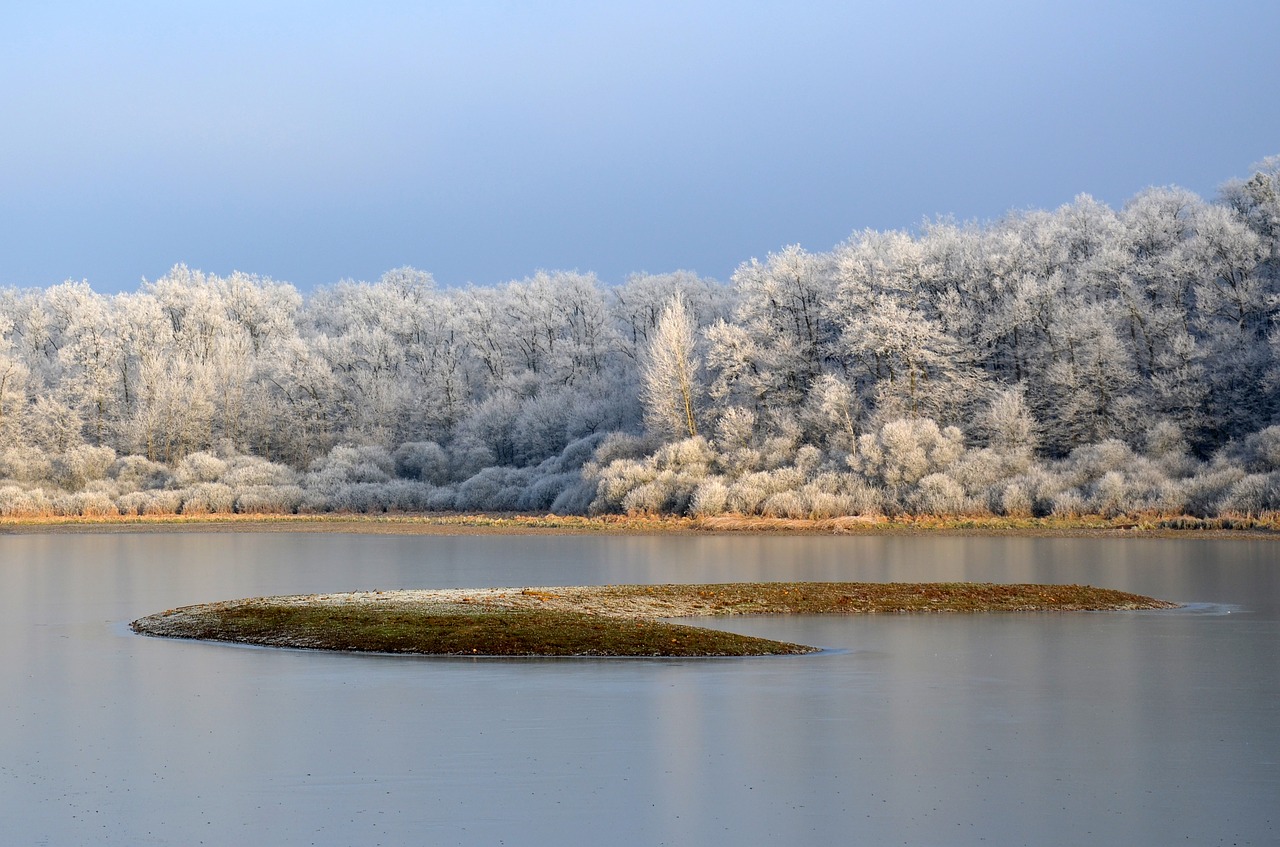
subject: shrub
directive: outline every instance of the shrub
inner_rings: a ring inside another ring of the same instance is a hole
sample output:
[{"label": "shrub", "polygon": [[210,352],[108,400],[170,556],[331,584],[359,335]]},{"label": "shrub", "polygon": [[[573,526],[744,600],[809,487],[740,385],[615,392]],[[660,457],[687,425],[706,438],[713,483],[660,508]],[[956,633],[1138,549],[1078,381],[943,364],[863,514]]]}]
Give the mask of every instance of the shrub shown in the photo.
[{"label": "shrub", "polygon": [[727,511],[727,507],[729,496],[729,489],[720,478],[716,477],[704,481],[695,490],[690,506],[690,514],[699,517],[710,517],[723,514]]},{"label": "shrub", "polygon": [[33,498],[24,490],[15,484],[0,485],[0,516],[7,517],[27,517],[36,515],[36,510]]},{"label": "shrub", "polygon": [[1002,515],[1013,518],[1027,518],[1032,516],[1034,512],[1034,498],[1025,484],[1019,481],[1014,481],[1009,483],[1000,491],[997,511]]},{"label": "shrub", "polygon": [[40,448],[32,446],[13,446],[0,451],[0,479],[6,478],[24,482],[44,482],[52,479],[52,463],[48,456]]},{"label": "shrub", "polygon": [[52,504],[54,515],[72,517],[76,516],[91,517],[113,516],[120,514],[114,502],[104,494],[93,492],[74,492],[70,493],[60,493],[54,496]]},{"label": "shrub", "polygon": [[117,459],[110,469],[109,474],[123,492],[134,492],[165,487],[173,478],[173,474],[166,465],[151,461],[140,455],[129,455]]},{"label": "shrub", "polygon": [[234,509],[237,513],[250,514],[291,514],[297,511],[303,500],[304,494],[303,489],[295,485],[254,485],[236,490]]},{"label": "shrub", "polygon": [[622,507],[629,515],[648,514],[666,514],[683,515],[687,513],[690,507],[695,489],[701,478],[695,479],[668,469],[661,472],[653,479],[628,492],[622,502]]},{"label": "shrub", "polygon": [[761,514],[767,517],[800,519],[809,517],[811,511],[807,500],[799,492],[789,490],[775,493],[769,496],[761,506]]},{"label": "shrub", "polygon": [[908,499],[910,510],[915,514],[923,515],[952,516],[965,515],[980,511],[958,483],[945,474],[935,473],[922,478]]},{"label": "shrub", "polygon": [[239,456],[229,461],[227,470],[219,481],[238,489],[245,488],[296,486],[298,482],[298,473],[284,465],[268,461],[257,457]]},{"label": "shrub", "polygon": [[174,473],[174,481],[181,487],[189,487],[202,483],[211,483],[218,482],[227,469],[227,463],[213,454],[206,452],[197,452],[188,455],[180,461]]},{"label": "shrub", "polygon": [[535,477],[519,497],[517,508],[522,511],[545,511],[551,508],[563,491],[582,479],[579,472],[565,472]]},{"label": "shrub", "polygon": [[79,490],[89,482],[102,479],[115,461],[116,457],[115,451],[109,447],[94,447],[86,445],[80,445],[69,449],[53,461],[53,480],[69,491]]},{"label": "shrub", "polygon": [[396,476],[424,481],[437,485],[446,483],[449,479],[449,457],[440,445],[432,441],[410,442],[401,445],[393,454]]},{"label": "shrub", "polygon": [[1117,471],[1107,471],[1091,488],[1088,502],[1090,511],[1108,518],[1112,518],[1131,513],[1134,506],[1124,474]]},{"label": "shrub", "polygon": [[734,482],[729,486],[728,505],[730,511],[746,515],[760,514],[764,504],[772,495],[785,491],[795,490],[803,484],[803,475],[793,467],[771,471],[759,471],[748,475]]},{"label": "shrub", "polygon": [[1218,515],[1227,515],[1249,517],[1257,517],[1267,512],[1273,512],[1280,508],[1280,473],[1265,474],[1256,473],[1245,476],[1235,483],[1217,506]]},{"label": "shrub", "polygon": [[148,500],[143,504],[141,514],[146,515],[176,515],[181,511],[182,503],[182,492],[175,490],[157,490],[148,492],[140,492],[148,495]]},{"label": "shrub", "polygon": [[181,490],[181,514],[187,515],[224,514],[234,512],[235,494],[230,486],[217,482],[201,482]]},{"label": "shrub", "polygon": [[1251,473],[1268,473],[1280,470],[1280,426],[1272,426],[1246,436],[1237,452],[1247,471]]},{"label": "shrub", "polygon": [[482,470],[459,486],[455,501],[455,508],[461,511],[513,511],[517,509],[520,498],[530,479],[531,471],[524,469],[496,466]]},{"label": "shrub", "polygon": [[551,505],[551,511],[556,514],[569,514],[582,515],[587,514],[596,495],[596,484],[586,479],[579,473],[576,480],[562,490],[557,496]]},{"label": "shrub", "polygon": [[1088,512],[1085,496],[1077,489],[1071,488],[1059,493],[1053,500],[1052,513],[1055,517],[1070,518],[1079,518]]},{"label": "shrub", "polygon": [[1183,486],[1187,512],[1198,517],[1209,517],[1216,516],[1221,505],[1232,487],[1245,476],[1245,472],[1238,467],[1216,463],[1204,471],[1184,481]]},{"label": "shrub", "polygon": [[900,490],[913,485],[925,476],[945,470],[964,455],[963,435],[956,427],[939,428],[934,420],[924,419],[900,419],[887,422],[875,433],[865,434],[859,437],[856,452],[848,457],[849,466],[871,483],[881,485],[892,490]]}]

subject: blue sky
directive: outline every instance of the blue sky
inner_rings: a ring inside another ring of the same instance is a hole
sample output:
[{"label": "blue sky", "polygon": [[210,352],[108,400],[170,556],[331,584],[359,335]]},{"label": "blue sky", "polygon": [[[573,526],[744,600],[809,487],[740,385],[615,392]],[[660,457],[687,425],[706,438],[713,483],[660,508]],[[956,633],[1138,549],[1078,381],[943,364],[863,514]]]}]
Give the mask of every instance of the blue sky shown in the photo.
[{"label": "blue sky", "polygon": [[100,291],[130,290],[178,262],[223,275],[237,269],[309,287],[345,278],[370,279],[406,263],[433,273],[442,284],[491,284],[554,268],[594,271],[611,283],[634,271],[690,270],[726,280],[738,263],[794,243],[824,251],[861,228],[909,228],[936,214],[989,221],[1013,209],[1055,207],[1084,192],[1116,206],[1149,185],[1177,184],[1211,197],[1220,183],[1279,150],[1280,2],[947,2],[269,3],[216,2],[5,4],[0,23],[0,285],[41,286],[83,277]]}]

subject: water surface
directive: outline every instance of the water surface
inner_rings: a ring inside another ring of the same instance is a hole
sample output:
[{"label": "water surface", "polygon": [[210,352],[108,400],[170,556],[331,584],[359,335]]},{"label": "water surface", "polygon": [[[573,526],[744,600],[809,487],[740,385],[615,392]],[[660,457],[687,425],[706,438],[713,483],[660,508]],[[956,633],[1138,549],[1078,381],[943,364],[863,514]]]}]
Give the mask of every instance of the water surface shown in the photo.
[{"label": "water surface", "polygon": [[[0,814],[9,843],[34,844],[769,844],[1280,844],[1280,581],[1275,544],[1248,540],[700,537],[480,537],[150,533],[146,534],[0,536]],[[178,605],[245,596],[372,589],[686,581],[807,580],[1079,581],[1192,604],[1172,612],[718,619],[708,625],[832,648],[818,656],[715,660],[479,660],[339,655],[142,638],[126,630],[129,619]]]}]

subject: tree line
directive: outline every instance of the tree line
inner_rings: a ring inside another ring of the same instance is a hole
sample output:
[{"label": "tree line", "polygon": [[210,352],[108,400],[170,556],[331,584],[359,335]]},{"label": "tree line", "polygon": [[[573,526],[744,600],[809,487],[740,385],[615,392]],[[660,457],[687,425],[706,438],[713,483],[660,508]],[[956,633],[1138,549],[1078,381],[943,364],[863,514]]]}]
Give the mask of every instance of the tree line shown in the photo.
[{"label": "tree line", "polygon": [[726,284],[685,272],[634,275],[616,286],[577,272],[545,272],[495,287],[442,288],[425,272],[402,267],[371,283],[344,281],[304,296],[289,284],[238,272],[223,278],[181,266],[129,293],[107,296],[78,281],[36,289],[0,288],[0,515],[250,511],[510,510],[827,516],[910,512],[946,514],[1258,514],[1280,506],[1280,157],[1273,157],[1208,201],[1180,188],[1150,188],[1117,210],[1083,195],[1054,211],[1021,212],[987,224],[934,220],[914,232],[859,232],[827,253],[791,247],[741,265]]}]

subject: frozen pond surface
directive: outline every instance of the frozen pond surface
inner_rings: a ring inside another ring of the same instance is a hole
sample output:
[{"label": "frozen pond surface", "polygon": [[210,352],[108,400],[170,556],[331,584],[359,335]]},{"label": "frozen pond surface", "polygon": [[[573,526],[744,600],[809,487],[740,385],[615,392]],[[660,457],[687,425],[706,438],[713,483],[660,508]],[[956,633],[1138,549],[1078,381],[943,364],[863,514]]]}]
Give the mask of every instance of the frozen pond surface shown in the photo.
[{"label": "frozen pond surface", "polygon": [[[532,845],[1130,844],[1280,844],[1280,545],[1253,541],[916,538],[660,537],[405,537],[303,534],[0,535],[0,812],[6,844]],[[1173,612],[964,616],[806,617],[716,620],[716,627],[833,648],[817,656],[718,660],[469,660],[333,655],[142,638],[126,630],[129,619],[177,605],[255,595],[398,588],[779,580],[960,580],[1090,583],[1194,604]]]}]

